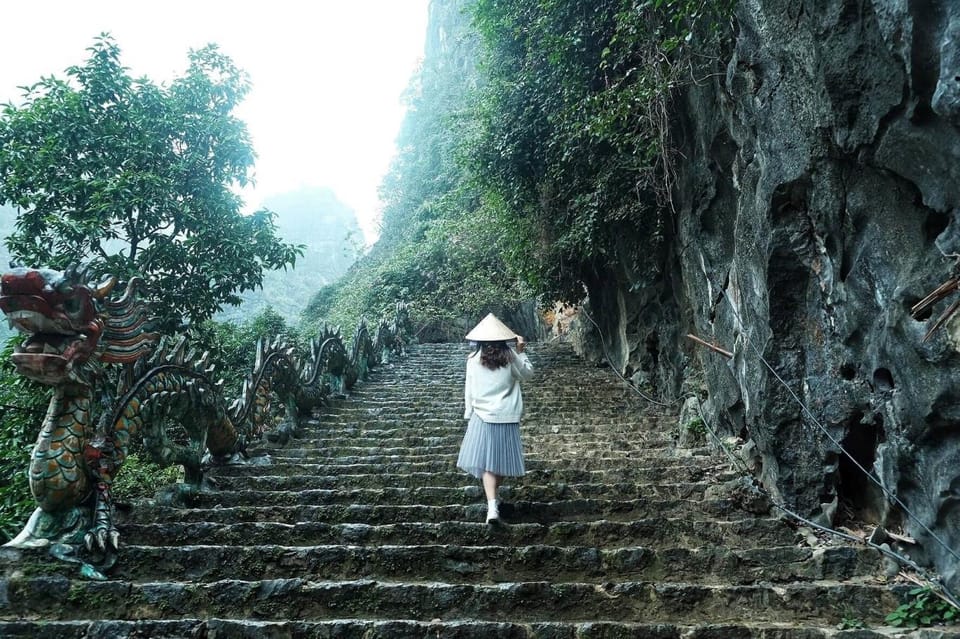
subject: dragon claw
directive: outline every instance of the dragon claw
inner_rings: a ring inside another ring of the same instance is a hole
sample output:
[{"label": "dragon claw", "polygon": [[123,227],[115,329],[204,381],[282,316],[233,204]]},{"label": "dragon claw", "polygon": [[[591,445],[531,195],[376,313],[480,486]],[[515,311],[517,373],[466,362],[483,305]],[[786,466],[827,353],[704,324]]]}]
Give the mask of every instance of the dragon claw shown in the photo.
[{"label": "dragon claw", "polygon": [[120,537],[119,532],[115,529],[97,528],[86,533],[84,537],[84,542],[86,549],[90,552],[95,552],[100,553],[119,550],[119,543]]}]

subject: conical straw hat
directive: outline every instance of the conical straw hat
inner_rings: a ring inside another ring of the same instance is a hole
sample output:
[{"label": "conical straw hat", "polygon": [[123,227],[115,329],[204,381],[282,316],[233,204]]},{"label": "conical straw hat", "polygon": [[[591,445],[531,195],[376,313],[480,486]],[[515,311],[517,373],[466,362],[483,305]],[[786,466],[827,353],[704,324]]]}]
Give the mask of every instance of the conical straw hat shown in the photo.
[{"label": "conical straw hat", "polygon": [[499,320],[494,314],[490,313],[465,336],[465,339],[471,341],[505,341],[517,339],[518,335]]}]

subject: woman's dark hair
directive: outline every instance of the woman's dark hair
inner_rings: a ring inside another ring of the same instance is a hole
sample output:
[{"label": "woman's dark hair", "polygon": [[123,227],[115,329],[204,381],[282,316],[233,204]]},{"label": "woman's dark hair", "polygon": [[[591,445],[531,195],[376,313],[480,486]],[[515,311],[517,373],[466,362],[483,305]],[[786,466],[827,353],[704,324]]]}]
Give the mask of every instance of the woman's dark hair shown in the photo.
[{"label": "woman's dark hair", "polygon": [[505,342],[485,342],[480,344],[479,349],[481,353],[480,357],[480,361],[482,365],[489,369],[494,370],[508,365],[511,361],[509,349]]}]

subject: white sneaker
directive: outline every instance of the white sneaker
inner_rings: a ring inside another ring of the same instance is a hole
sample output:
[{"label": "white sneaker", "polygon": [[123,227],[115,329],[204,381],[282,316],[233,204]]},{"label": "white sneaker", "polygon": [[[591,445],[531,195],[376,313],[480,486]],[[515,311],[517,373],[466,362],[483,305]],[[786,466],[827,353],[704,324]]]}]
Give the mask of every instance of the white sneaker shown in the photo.
[{"label": "white sneaker", "polygon": [[488,500],[488,509],[486,519],[486,523],[490,524],[494,523],[498,523],[500,518],[498,510],[498,504],[497,500]]}]

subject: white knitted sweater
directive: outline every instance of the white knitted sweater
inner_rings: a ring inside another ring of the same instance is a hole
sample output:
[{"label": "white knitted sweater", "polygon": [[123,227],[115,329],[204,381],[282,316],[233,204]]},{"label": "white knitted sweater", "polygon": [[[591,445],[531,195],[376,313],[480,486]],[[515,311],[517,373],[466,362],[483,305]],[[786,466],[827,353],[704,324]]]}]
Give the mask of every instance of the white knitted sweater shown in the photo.
[{"label": "white knitted sweater", "polygon": [[523,412],[523,402],[520,381],[532,377],[534,371],[526,353],[511,352],[513,359],[510,364],[495,370],[490,370],[481,364],[479,352],[472,354],[467,358],[465,386],[465,407],[464,418],[469,419],[474,413],[486,423],[519,423]]}]

